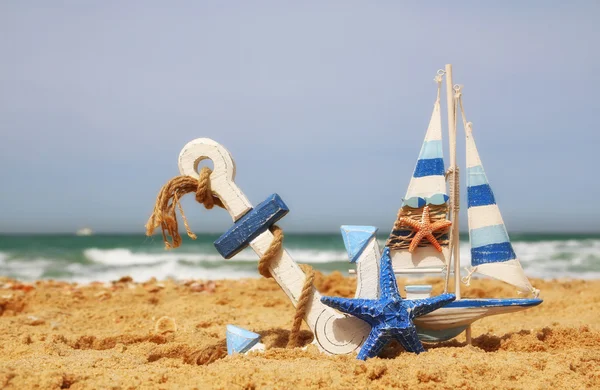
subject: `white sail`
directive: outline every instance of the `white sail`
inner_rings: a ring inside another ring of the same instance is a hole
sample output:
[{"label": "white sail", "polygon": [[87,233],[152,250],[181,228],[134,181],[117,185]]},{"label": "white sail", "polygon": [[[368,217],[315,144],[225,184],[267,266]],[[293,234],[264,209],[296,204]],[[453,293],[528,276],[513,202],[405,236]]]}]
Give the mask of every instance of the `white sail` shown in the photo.
[{"label": "white sail", "polygon": [[[433,110],[427,131],[408,189],[398,216],[420,220],[425,206],[429,206],[432,221],[446,218],[448,198],[446,188],[443,154],[439,88],[441,81],[441,76],[438,80],[438,95],[434,105]],[[437,251],[427,240],[423,240],[418,248],[412,253],[408,250],[408,246],[414,233],[410,227],[401,224],[399,219],[394,226],[386,244],[390,249],[394,270],[439,267],[445,267],[449,256],[449,239],[447,229],[436,233],[442,247],[442,252]]]},{"label": "white sail", "polygon": [[470,123],[465,126],[466,137],[468,218],[471,249],[471,266],[470,275],[474,272],[495,278],[515,286],[522,292],[530,292],[536,295],[538,291],[533,288],[525,274],[510,242],[506,228],[485,173],[472,134]]}]

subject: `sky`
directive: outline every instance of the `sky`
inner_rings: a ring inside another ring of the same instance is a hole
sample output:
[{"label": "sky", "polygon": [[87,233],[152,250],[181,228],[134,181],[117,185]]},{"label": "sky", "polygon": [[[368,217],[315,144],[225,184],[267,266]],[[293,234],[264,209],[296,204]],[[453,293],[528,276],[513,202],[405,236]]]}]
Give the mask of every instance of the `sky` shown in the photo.
[{"label": "sky", "polygon": [[[453,64],[454,82],[463,84],[464,103],[484,165],[509,231],[600,231],[597,200],[600,196],[596,155],[600,146],[596,99],[600,88],[599,1],[514,1],[490,2],[342,1],[213,1],[1,1],[0,5],[0,233],[71,232],[86,225],[99,232],[142,232],[160,186],[178,173],[177,158],[182,147],[193,138],[209,137],[227,147],[237,164],[237,184],[255,205],[276,191],[292,210],[280,223],[288,231],[337,231],[342,224],[375,225],[385,232],[391,228],[412,173],[428,123],[436,91],[433,76],[446,63]],[[205,210],[190,197],[182,202],[194,231],[223,233],[232,223],[225,210]],[[458,162],[464,165],[464,131],[458,126]]]}]

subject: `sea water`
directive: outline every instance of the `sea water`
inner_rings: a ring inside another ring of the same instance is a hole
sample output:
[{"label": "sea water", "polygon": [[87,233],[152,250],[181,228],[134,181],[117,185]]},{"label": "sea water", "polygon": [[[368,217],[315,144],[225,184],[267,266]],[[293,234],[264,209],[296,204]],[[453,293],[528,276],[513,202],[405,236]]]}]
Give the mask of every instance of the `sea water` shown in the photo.
[{"label": "sea water", "polygon": [[[115,280],[128,274],[137,281],[144,281],[154,277],[158,279],[172,278],[179,279],[230,279],[259,276],[256,269],[258,257],[249,248],[229,260],[222,259],[212,244],[218,235],[198,235],[197,241],[186,238],[180,248],[165,251],[160,234],[150,238],[142,235],[106,235],[87,236],[59,235],[0,235],[0,275],[28,281],[39,279],[52,279],[82,282]],[[551,234],[512,234],[510,239],[528,277],[600,279],[600,235]],[[337,234],[289,234],[285,236],[284,245],[298,263],[306,263],[323,272],[339,271],[346,273],[355,266],[349,264],[341,236]],[[470,253],[467,240],[461,242],[461,260],[465,267],[469,265]]]}]

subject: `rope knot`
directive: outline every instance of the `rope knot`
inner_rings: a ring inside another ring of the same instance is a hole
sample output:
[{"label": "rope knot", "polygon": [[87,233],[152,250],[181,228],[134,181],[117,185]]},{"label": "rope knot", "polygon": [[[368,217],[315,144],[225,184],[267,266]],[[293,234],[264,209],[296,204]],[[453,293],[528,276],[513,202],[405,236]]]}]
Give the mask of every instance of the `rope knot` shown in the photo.
[{"label": "rope knot", "polygon": [[206,209],[212,209],[216,203],[215,200],[219,202],[219,199],[213,196],[211,188],[210,175],[212,172],[209,167],[202,168],[200,176],[199,176],[197,188],[195,194],[196,201],[204,205]]},{"label": "rope knot", "polygon": [[211,209],[216,205],[223,208],[221,200],[212,194],[210,182],[211,169],[207,167],[203,167],[197,180],[190,176],[180,176],[170,179],[161,189],[157,197],[153,212],[146,225],[146,234],[150,237],[159,226],[162,230],[162,234],[166,249],[171,249],[179,247],[182,241],[181,236],[178,230],[178,224],[176,212],[178,209],[182,217],[187,234],[192,240],[198,237],[191,231],[180,202],[181,197],[188,193],[195,192],[197,201],[203,204],[207,209]]}]

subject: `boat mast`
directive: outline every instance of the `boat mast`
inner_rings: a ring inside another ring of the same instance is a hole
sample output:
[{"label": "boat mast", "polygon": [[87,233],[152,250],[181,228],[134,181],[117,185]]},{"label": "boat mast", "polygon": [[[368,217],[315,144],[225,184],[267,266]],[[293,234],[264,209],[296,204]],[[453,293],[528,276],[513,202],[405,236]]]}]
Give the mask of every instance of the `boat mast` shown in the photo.
[{"label": "boat mast", "polygon": [[452,223],[451,234],[450,240],[451,244],[452,256],[454,264],[455,288],[455,294],[457,300],[461,299],[460,288],[460,261],[459,238],[459,198],[458,194],[459,184],[459,176],[456,161],[456,110],[454,98],[454,88],[452,78],[452,64],[446,64],[445,69],[447,100],[448,123],[449,135],[450,175],[452,175],[450,194],[450,211]]}]

